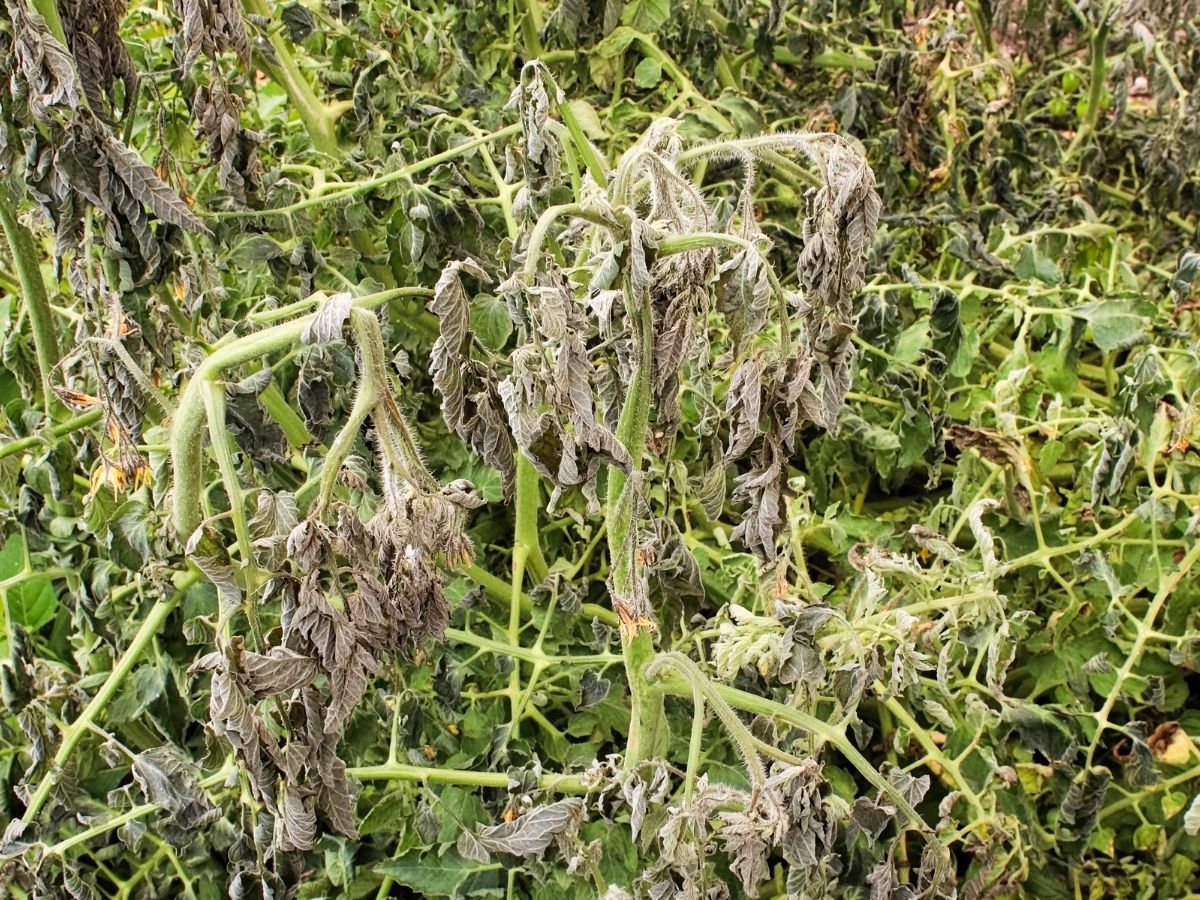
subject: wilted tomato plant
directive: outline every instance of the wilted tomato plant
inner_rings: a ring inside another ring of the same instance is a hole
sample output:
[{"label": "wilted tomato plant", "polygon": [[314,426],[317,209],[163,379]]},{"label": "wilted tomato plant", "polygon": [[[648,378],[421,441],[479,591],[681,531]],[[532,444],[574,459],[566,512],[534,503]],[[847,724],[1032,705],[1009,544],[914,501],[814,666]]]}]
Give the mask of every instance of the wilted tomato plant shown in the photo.
[{"label": "wilted tomato plant", "polygon": [[[13,896],[200,896],[875,897],[1111,893],[1151,881],[1182,892],[1196,866],[1196,718],[1188,687],[1196,659],[1195,275],[1193,61],[1165,38],[1193,26],[1181,13],[1112,5],[1057,13],[928,8],[749,9],[734,3],[476,4],[7,1],[0,31],[0,220],[11,266],[0,266],[5,441],[0,444],[0,590],[5,618],[0,773],[8,817],[0,881]],[[1138,98],[1141,71],[1153,73],[1154,105]]]}]

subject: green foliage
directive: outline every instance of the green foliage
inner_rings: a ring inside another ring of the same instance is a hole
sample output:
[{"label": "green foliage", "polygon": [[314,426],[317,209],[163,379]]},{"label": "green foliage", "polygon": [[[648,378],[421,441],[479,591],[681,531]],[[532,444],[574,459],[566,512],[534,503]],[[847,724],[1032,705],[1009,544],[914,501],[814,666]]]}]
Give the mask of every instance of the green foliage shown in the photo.
[{"label": "green foliage", "polygon": [[1190,896],[1200,863],[1200,622],[1199,341],[1200,10],[1189,3],[750,3],[739,0],[569,0],[545,2],[5,0],[0,18],[0,505],[2,890],[11,897],[711,897]]}]

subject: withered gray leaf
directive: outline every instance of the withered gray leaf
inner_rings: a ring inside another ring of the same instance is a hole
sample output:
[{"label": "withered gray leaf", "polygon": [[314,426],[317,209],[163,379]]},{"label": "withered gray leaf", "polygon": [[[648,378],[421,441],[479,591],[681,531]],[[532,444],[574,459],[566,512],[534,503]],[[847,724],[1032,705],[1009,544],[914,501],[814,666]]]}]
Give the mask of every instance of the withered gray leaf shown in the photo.
[{"label": "withered gray leaf", "polygon": [[273,647],[265,654],[245,652],[242,657],[245,681],[248,688],[259,697],[277,693],[288,693],[312,680],[317,671],[317,661],[284,647]]},{"label": "withered gray leaf", "polygon": [[311,321],[302,332],[301,341],[306,344],[327,344],[341,339],[344,325],[350,314],[353,304],[353,296],[348,292],[339,292],[330,295],[325,298]]},{"label": "withered gray leaf", "polygon": [[105,133],[104,150],[113,169],[124,183],[133,197],[161,219],[186,230],[209,236],[209,230],[172,188],[162,180],[154,169],[143,161],[141,156],[110,134]]},{"label": "withered gray leaf", "polygon": [[165,746],[137,754],[132,763],[132,775],[148,801],[159,806],[167,813],[174,828],[163,832],[169,839],[176,838],[180,845],[187,843],[199,828],[216,820],[221,813],[200,787],[191,767],[173,747]]},{"label": "withered gray leaf", "polygon": [[611,686],[611,681],[590,670],[583,674],[580,686],[581,698],[577,709],[582,710],[590,708],[600,703],[608,696]]},{"label": "withered gray leaf", "polygon": [[340,732],[366,691],[368,685],[367,676],[379,674],[379,667],[373,657],[361,646],[357,646],[347,663],[330,672],[331,702],[326,715],[324,730],[328,734],[335,734]]},{"label": "withered gray leaf", "polygon": [[316,830],[316,816],[309,800],[302,796],[300,787],[289,785],[286,781],[281,784],[280,814],[275,821],[276,842],[281,851],[310,850],[315,842]]},{"label": "withered gray leaf", "polygon": [[864,797],[859,797],[851,807],[850,820],[847,826],[847,839],[852,842],[856,836],[861,835],[865,838],[868,846],[873,846],[884,830],[896,818],[896,809],[889,805],[881,804]]},{"label": "withered gray leaf", "polygon": [[215,532],[208,525],[201,525],[190,537],[185,548],[185,553],[191,561],[209,580],[216,587],[220,607],[226,614],[240,608],[243,599],[242,592],[237,580],[229,553]]},{"label": "withered gray leaf", "polygon": [[541,856],[551,844],[556,836],[579,824],[582,820],[583,802],[580,798],[569,798],[532,809],[512,821],[477,829],[474,835],[477,845],[490,852],[505,853],[520,857]]}]

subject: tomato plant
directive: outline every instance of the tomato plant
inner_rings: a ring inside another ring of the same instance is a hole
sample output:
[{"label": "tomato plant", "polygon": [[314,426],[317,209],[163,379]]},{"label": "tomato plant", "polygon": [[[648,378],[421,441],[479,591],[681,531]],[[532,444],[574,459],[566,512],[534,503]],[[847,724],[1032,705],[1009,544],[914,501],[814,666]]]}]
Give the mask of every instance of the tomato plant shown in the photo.
[{"label": "tomato plant", "polygon": [[317,0],[6,0],[0,22],[0,324],[0,594],[4,612],[0,776],[6,818],[0,882],[12,897],[296,896],[717,897],[1187,896],[1200,858],[1196,611],[1200,474],[1197,468],[1197,27],[1195,4],[772,4],[722,0],[474,3]]}]

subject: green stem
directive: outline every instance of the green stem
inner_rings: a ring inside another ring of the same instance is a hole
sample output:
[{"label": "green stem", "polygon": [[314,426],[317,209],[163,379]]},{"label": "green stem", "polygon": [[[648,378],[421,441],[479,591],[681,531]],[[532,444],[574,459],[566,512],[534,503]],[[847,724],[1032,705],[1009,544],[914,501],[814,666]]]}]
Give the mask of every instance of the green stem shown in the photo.
[{"label": "green stem", "polygon": [[[261,330],[233,341],[217,349],[199,366],[182,393],[170,438],[171,455],[174,479],[172,490],[172,518],[177,533],[183,541],[193,532],[200,521],[200,497],[203,481],[203,433],[205,421],[204,384],[215,380],[228,368],[261,359],[268,354],[289,348],[297,342],[316,314],[311,314]],[[407,295],[409,291],[402,288],[362,296],[353,301],[355,308],[374,309],[398,297]]]},{"label": "green stem", "polygon": [[1163,608],[1183,579],[1200,560],[1200,541],[1197,541],[1180,561],[1175,570],[1162,582],[1151,601],[1138,628],[1138,632],[1122,666],[1118,672],[1113,686],[1109,691],[1100,711],[1095,715],[1097,729],[1088,750],[1087,759],[1090,765],[1104,733],[1111,725],[1109,718],[1116,704],[1121,698],[1124,685],[1140,661],[1145,645],[1154,636],[1154,625]]},{"label": "green stem", "polygon": [[[518,539],[512,552],[512,573],[510,607],[510,614],[507,633],[509,650],[520,649],[521,597],[526,561],[529,555],[529,547]],[[508,686],[511,706],[510,738],[518,737],[520,730],[520,707],[519,702],[521,683],[521,666],[514,664],[510,673]]]},{"label": "green stem", "polygon": [[[714,693],[734,708],[779,719],[804,730],[837,749],[865,780],[890,799],[910,824],[923,830],[928,830],[918,812],[903,796],[853,745],[841,729],[789,706],[718,683],[711,683]],[[660,689],[675,696],[690,698],[694,697],[692,685],[683,677],[670,677],[659,680]]]},{"label": "green stem", "polygon": [[705,708],[705,700],[702,692],[693,687],[693,719],[690,737],[683,796],[685,807],[689,806],[694,796],[694,787],[698,772],[703,739]]},{"label": "green stem", "polygon": [[[90,410],[51,428],[50,432],[51,442],[66,435],[87,427],[98,422],[104,414],[98,407]],[[33,449],[46,443],[43,435],[34,435],[12,441],[0,447],[0,460]]]},{"label": "green stem", "polygon": [[620,656],[609,653],[557,656],[550,655],[533,648],[528,648],[486,638],[468,631],[448,627],[444,633],[447,641],[474,647],[497,655],[506,655],[544,667],[555,666],[606,666],[622,661]]},{"label": "green stem", "polygon": [[[305,77],[293,55],[289,43],[277,29],[272,29],[267,36],[276,60],[270,61],[265,54],[259,54],[261,67],[288,95],[310,138],[315,149],[330,156],[340,156],[335,126],[336,118],[317,95]],[[265,0],[243,0],[243,6],[248,14],[272,19],[272,12]]]},{"label": "green stem", "polygon": [[[153,813],[162,808],[158,803],[146,803],[134,807],[118,815],[90,827],[46,848],[44,856],[51,857],[62,856],[70,849],[116,829],[127,823]],[[199,782],[200,787],[206,790],[214,788],[225,782],[234,770],[234,766],[229,766]]]},{"label": "green stem", "polygon": [[[575,146],[594,181],[602,188],[606,188],[608,184],[607,164],[599,154],[593,144],[588,140],[574,111],[566,101],[565,95],[549,71],[543,67],[543,76],[554,92],[555,99],[559,112]],[[535,4],[538,0],[528,0]]]},{"label": "green stem", "polygon": [[[349,768],[348,774],[362,781],[403,781],[436,784],[450,784],[471,787],[507,788],[510,776],[504,772],[489,772],[416,766],[399,763],[386,763],[380,765]],[[563,774],[543,774],[540,779],[540,786],[543,790],[568,794],[584,794],[589,791],[581,777]]]},{"label": "green stem", "polygon": [[646,670],[645,675],[648,680],[653,680],[665,669],[672,668],[687,681],[692,688],[694,703],[698,697],[707,700],[733,740],[746,767],[752,789],[758,790],[765,784],[767,775],[755,745],[755,739],[726,702],[715,689],[714,685],[692,660],[678,651],[671,651],[658,656]]},{"label": "green stem", "polygon": [[417,174],[464,155],[482,146],[520,134],[522,125],[516,123],[489,134],[466,141],[442,152],[400,168],[390,173],[351,184],[342,184],[304,200],[286,206],[260,210],[232,210],[207,214],[209,219],[217,219],[276,216],[290,215],[321,204],[337,202],[396,182],[406,180]]},{"label": "green stem", "polygon": [[[474,582],[496,601],[509,602],[511,587],[509,583],[474,564],[460,567],[457,571],[466,578]],[[597,604],[584,602],[580,613],[586,616],[599,619],[603,623],[614,627],[619,624],[619,619],[610,608]],[[520,601],[523,615],[531,615],[533,608],[532,598],[523,593]]]},{"label": "green stem", "polygon": [[614,229],[615,224],[594,211],[578,203],[568,203],[549,207],[542,213],[531,232],[526,251],[524,274],[527,280],[532,281],[535,276],[538,264],[541,260],[541,249],[547,238],[551,227],[557,219],[565,217],[581,218],[607,228]]},{"label": "green stem", "polygon": [[[625,404],[619,418],[616,437],[625,446],[631,461],[632,480],[617,467],[609,466],[606,505],[612,589],[615,600],[633,596],[636,583],[637,505],[642,459],[646,448],[654,367],[652,315],[647,295],[635,304],[633,289],[626,278],[624,289],[627,309],[634,313],[632,322],[638,345],[638,359]],[[631,715],[625,760],[626,768],[665,752],[669,735],[664,716],[662,695],[648,683],[645,672],[655,655],[650,629],[637,621],[623,624],[620,630],[631,703]],[[634,614],[640,619],[642,611],[637,609]]]},{"label": "green stem", "polygon": [[321,472],[319,493],[314,509],[314,514],[319,517],[323,514],[332,498],[342,464],[354,445],[364,423],[380,398],[380,390],[368,361],[368,348],[359,341],[359,381],[353,405],[347,419],[331,445],[325,458]]},{"label": "green stem", "polygon": [[1085,139],[1093,134],[1097,125],[1107,72],[1107,43],[1111,27],[1110,14],[1110,4],[1105,3],[1101,10],[1101,21],[1092,32],[1090,46],[1090,79],[1087,103],[1079,130],[1064,155],[1068,158],[1073,156]]},{"label": "green stem", "polygon": [[1091,64],[1088,100],[1084,118],[1084,126],[1089,133],[1095,130],[1101,106],[1107,72],[1106,50],[1110,27],[1107,8],[1104,10],[1104,20],[1093,33],[1091,45]]},{"label": "green stem", "polygon": [[31,326],[43,396],[43,410],[49,417],[59,406],[51,387],[50,376],[60,357],[60,350],[53,316],[31,233],[17,220],[15,208],[8,196],[0,195],[0,223],[5,233],[20,282]]},{"label": "green stem", "polygon": [[[471,787],[507,788],[509,776],[505,773],[475,771],[410,765],[396,762],[390,762],[377,765],[349,768],[348,775],[361,781],[396,781],[435,784],[448,784]],[[45,855],[60,857],[72,848],[161,809],[160,804],[146,803],[134,807],[118,815],[90,827],[46,848]],[[541,775],[540,785],[543,790],[564,794],[585,794],[589,789],[580,776],[552,773]],[[206,790],[214,789],[227,781],[234,767],[228,766],[200,781],[200,787]]]},{"label": "green stem", "polygon": [[527,560],[532,576],[540,582],[548,576],[549,568],[542,551],[538,522],[538,513],[541,506],[538,474],[532,463],[522,454],[518,454],[516,461],[514,508],[514,531],[516,546],[523,547],[527,552]]},{"label": "green stem", "polygon": [[210,435],[220,474],[230,505],[230,510],[242,563],[248,573],[254,566],[252,543],[245,511],[244,494],[237,471],[234,453],[233,439],[228,430],[226,420],[226,400],[223,386],[213,380],[203,383],[204,403]]},{"label": "green stem", "polygon": [[48,28],[53,36],[66,48],[67,42],[65,33],[57,7],[56,0],[31,0],[31,5],[45,20]]},{"label": "green stem", "polygon": [[159,633],[167,617],[180,601],[187,589],[199,579],[199,573],[189,570],[176,578],[176,592],[156,601],[147,614],[137,632],[102,686],[77,719],[64,729],[61,743],[48,770],[33,792],[21,820],[31,824],[43,807],[62,769],[69,760],[83,736],[89,731],[97,716],[106,708],[146,649]]},{"label": "green stem", "polygon": [[878,681],[872,686],[879,695],[884,708],[907,728],[910,734],[921,746],[928,758],[936,762],[954,781],[954,787],[960,792],[972,809],[974,824],[988,821],[991,817],[984,808],[981,797],[974,790],[963,774],[957,760],[950,758],[935,744],[925,729],[920,726],[905,707],[894,697],[886,697],[886,687]]},{"label": "green stem", "polygon": [[293,408],[277,385],[272,381],[262,393],[259,399],[267,413],[281,428],[289,445],[295,448],[302,448],[314,442],[315,438],[307,428],[302,417]]},{"label": "green stem", "polygon": [[540,38],[541,22],[540,11],[537,7],[538,0],[519,0],[521,21],[520,28],[527,59],[532,60],[540,58],[544,51]]}]

